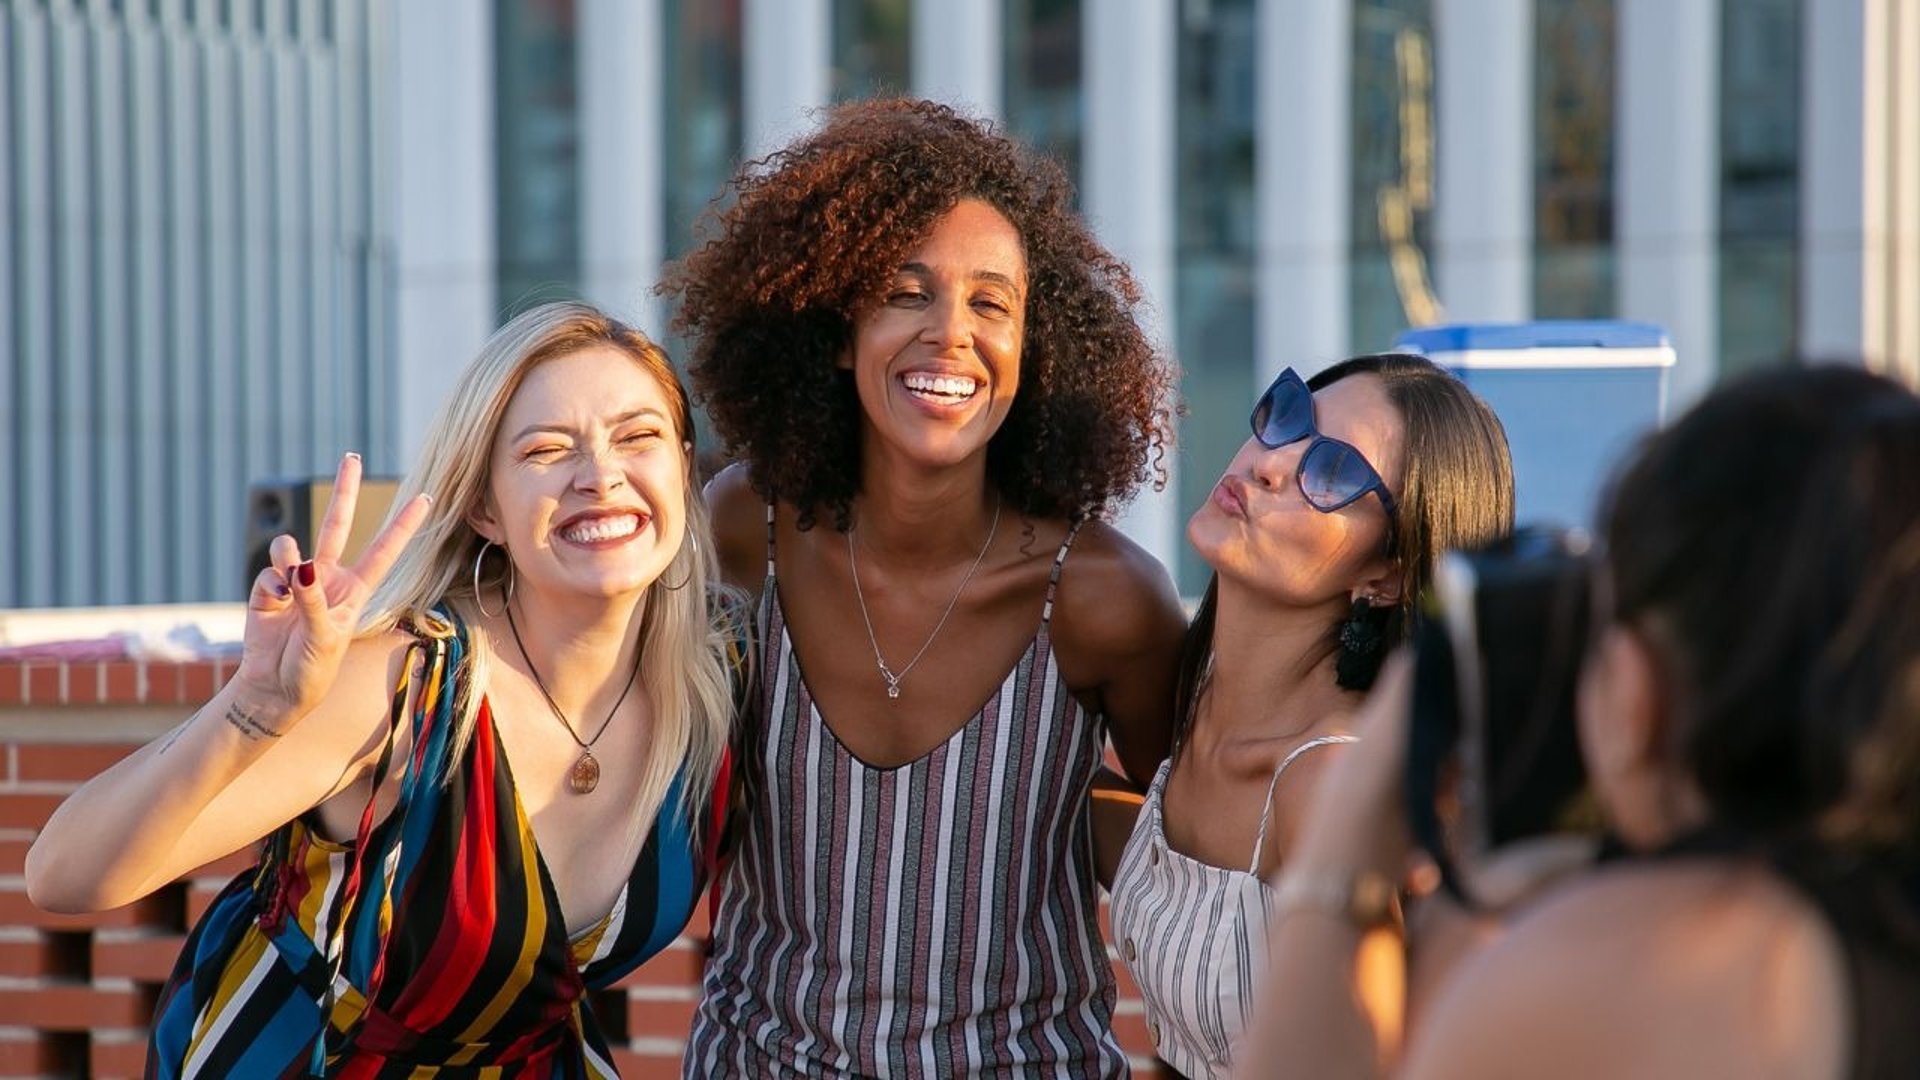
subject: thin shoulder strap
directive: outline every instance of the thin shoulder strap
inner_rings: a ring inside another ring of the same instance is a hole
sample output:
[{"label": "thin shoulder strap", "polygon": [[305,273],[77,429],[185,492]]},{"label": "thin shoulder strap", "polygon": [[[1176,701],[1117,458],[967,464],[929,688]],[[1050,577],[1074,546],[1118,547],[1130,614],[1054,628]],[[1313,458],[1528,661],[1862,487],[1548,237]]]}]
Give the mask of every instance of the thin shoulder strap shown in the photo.
[{"label": "thin shoulder strap", "polygon": [[1057,552],[1051,571],[1046,592],[1042,621],[1042,626],[1049,625],[1054,606],[1057,588],[1068,553],[1084,521],[1077,521],[1072,524]]},{"label": "thin shoulder strap", "polygon": [[1260,852],[1263,850],[1271,818],[1272,800],[1282,774],[1294,761],[1308,751],[1324,746],[1358,742],[1357,736],[1337,734],[1314,738],[1298,746],[1287,755],[1276,768],[1270,782],[1248,871],[1250,875],[1258,873]]},{"label": "thin shoulder strap", "polygon": [[775,576],[775,504],[770,499],[766,504],[766,521],[767,531],[766,554],[766,578],[770,580]]}]

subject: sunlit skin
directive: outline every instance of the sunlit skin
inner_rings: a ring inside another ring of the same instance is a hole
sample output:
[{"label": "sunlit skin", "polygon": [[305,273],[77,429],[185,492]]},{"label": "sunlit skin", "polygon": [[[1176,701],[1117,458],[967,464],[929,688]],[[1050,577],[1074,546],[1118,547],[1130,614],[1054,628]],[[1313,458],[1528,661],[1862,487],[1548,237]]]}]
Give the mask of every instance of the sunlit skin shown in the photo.
[{"label": "sunlit skin", "polygon": [[[1026,262],[1018,232],[1004,216],[983,201],[963,200],[937,221],[923,243],[913,251],[892,278],[879,305],[857,318],[851,355],[842,362],[852,370],[863,414],[863,463],[871,465],[885,443],[895,459],[930,470],[951,466],[984,453],[989,440],[1006,418],[1018,389],[1025,316]],[[946,391],[963,384],[962,394],[911,388],[927,379],[943,379]]]},{"label": "sunlit skin", "polygon": [[[1294,478],[1308,439],[1270,450],[1249,436],[1233,458],[1220,481],[1188,522],[1187,537],[1195,550],[1220,576],[1223,589],[1244,589],[1269,602],[1298,608],[1350,603],[1356,582],[1373,577],[1386,568],[1385,538],[1388,524],[1382,502],[1372,493],[1330,514],[1308,505]],[[1315,424],[1322,434],[1347,442],[1360,451],[1397,494],[1404,461],[1404,424],[1379,377],[1358,373],[1314,393]]]},{"label": "sunlit skin", "polygon": [[688,457],[674,426],[672,405],[656,380],[621,352],[601,346],[562,356],[534,367],[510,401],[491,453],[488,497],[470,520],[476,531],[513,552],[516,575],[546,596],[600,600],[637,595],[669,565],[684,537]]}]

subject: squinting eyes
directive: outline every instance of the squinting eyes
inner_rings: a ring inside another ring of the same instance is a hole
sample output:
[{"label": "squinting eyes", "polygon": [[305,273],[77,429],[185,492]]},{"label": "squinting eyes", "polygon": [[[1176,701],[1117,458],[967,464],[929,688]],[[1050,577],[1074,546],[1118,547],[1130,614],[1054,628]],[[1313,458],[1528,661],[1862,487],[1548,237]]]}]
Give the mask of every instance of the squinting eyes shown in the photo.
[{"label": "squinting eyes", "polygon": [[[615,439],[615,445],[629,450],[648,449],[665,441],[663,431],[647,430],[621,435]],[[543,462],[556,460],[563,456],[577,452],[576,448],[569,445],[549,445],[532,446],[521,453],[524,459]]]}]

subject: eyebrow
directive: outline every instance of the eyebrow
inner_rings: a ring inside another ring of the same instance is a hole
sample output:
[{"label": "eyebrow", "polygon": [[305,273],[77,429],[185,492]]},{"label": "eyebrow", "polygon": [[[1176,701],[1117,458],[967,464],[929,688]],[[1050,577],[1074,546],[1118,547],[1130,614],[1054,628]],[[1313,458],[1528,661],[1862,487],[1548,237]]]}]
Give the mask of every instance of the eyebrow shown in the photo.
[{"label": "eyebrow", "polygon": [[[536,422],[525,427],[513,435],[510,441],[516,442],[533,434],[547,432],[575,435],[577,429],[564,425]],[[607,426],[616,427],[640,418],[649,417],[665,422],[670,422],[668,416],[656,409],[644,406],[621,414],[613,418]]]},{"label": "eyebrow", "polygon": [[[998,271],[979,269],[972,272],[971,280],[992,282],[1004,285],[1018,293],[1022,291],[1022,285],[1011,277]],[[934,276],[931,268],[920,262],[909,262],[902,265],[901,272],[909,272],[927,276]]]}]

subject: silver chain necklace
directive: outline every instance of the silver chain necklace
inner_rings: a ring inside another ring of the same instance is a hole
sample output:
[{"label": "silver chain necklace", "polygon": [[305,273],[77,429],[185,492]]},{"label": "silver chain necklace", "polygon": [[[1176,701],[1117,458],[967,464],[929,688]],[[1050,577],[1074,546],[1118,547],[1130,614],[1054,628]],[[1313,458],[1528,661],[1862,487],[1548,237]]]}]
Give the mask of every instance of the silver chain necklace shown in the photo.
[{"label": "silver chain necklace", "polygon": [[850,526],[846,535],[849,566],[858,603],[869,638],[878,670],[886,684],[888,699],[899,699],[900,684],[924,655],[949,618],[965,588],[980,567],[997,533],[997,527],[1003,502],[997,501],[988,536],[929,636],[907,664],[895,673],[883,658],[864,598],[855,556],[854,537],[857,526]]}]

